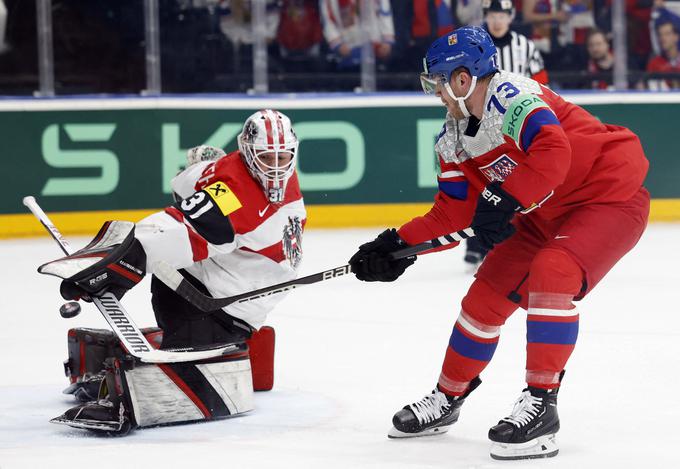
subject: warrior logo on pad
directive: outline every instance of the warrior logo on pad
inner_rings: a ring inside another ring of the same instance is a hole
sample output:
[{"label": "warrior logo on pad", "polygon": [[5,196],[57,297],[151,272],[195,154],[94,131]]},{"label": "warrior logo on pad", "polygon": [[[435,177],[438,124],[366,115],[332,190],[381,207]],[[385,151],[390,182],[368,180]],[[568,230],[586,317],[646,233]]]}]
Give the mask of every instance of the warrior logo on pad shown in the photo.
[{"label": "warrior logo on pad", "polygon": [[478,168],[490,182],[499,181],[503,182],[512,172],[517,165],[517,163],[505,154],[503,154],[491,163],[485,166]]}]

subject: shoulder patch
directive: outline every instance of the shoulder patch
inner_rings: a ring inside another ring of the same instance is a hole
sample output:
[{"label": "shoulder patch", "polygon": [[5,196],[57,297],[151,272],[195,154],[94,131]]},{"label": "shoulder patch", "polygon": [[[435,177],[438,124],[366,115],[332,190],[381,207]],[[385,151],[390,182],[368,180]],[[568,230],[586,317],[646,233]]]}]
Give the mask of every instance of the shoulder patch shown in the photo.
[{"label": "shoulder patch", "polygon": [[526,119],[533,110],[540,108],[545,108],[549,109],[549,106],[538,96],[531,94],[521,94],[512,101],[504,115],[502,128],[502,132],[514,140],[518,148],[522,148],[521,143],[521,130]]},{"label": "shoulder patch", "polygon": [[227,216],[231,213],[242,207],[242,205],[238,198],[224,182],[218,181],[208,186],[203,189],[213,200],[216,203],[223,215]]}]

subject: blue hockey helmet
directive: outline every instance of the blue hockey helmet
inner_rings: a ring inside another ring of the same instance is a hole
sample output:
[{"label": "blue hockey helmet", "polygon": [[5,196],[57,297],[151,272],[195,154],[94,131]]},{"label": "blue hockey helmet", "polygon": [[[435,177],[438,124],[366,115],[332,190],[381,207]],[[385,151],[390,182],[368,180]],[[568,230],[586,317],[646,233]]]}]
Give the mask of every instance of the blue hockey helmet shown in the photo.
[{"label": "blue hockey helmet", "polygon": [[434,94],[437,84],[447,85],[454,70],[464,67],[475,79],[498,71],[497,60],[497,50],[488,32],[480,27],[469,26],[459,28],[452,32],[439,38],[432,43],[423,60],[424,71],[421,75],[421,83],[426,94]]}]

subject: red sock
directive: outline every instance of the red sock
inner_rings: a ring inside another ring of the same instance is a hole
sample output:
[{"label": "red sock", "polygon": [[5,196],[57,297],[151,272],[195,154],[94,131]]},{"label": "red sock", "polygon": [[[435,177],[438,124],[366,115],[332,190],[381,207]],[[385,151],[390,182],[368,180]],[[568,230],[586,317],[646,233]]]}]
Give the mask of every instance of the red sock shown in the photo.
[{"label": "red sock", "polygon": [[540,250],[532,262],[528,282],[529,298],[527,322],[527,347],[526,380],[528,385],[546,389],[551,389],[559,386],[559,377],[575,347],[578,334],[579,318],[578,311],[572,302],[573,298],[581,290],[583,275],[582,270],[567,252],[557,249],[549,248]]},{"label": "red sock", "polygon": [[472,285],[462,302],[462,309],[451,334],[438,384],[441,391],[451,395],[463,395],[468,388],[470,381],[479,375],[489,362],[495,351],[500,336],[500,327],[518,306],[496,292],[485,282],[477,279]]}]

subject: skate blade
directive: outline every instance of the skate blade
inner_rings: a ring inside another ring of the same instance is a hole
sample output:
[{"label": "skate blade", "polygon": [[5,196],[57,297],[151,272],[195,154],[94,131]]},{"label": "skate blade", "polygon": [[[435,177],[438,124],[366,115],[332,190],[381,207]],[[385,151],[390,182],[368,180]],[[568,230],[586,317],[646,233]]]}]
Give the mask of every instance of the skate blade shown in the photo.
[{"label": "skate blade", "polygon": [[75,428],[90,430],[102,431],[117,432],[121,430],[121,425],[119,422],[107,421],[81,420],[73,420],[62,417],[64,416],[59,416],[50,420],[50,423],[65,425]]},{"label": "skate blade", "polygon": [[412,438],[438,435],[446,433],[449,429],[450,425],[446,426],[441,426],[415,433],[409,433],[400,431],[393,426],[388,432],[388,438],[394,439],[403,438]]},{"label": "skate blade", "polygon": [[490,456],[494,459],[499,460],[511,460],[534,459],[555,457],[558,453],[559,449],[556,443],[555,433],[539,437],[524,443],[513,444],[493,442],[490,452]]}]

